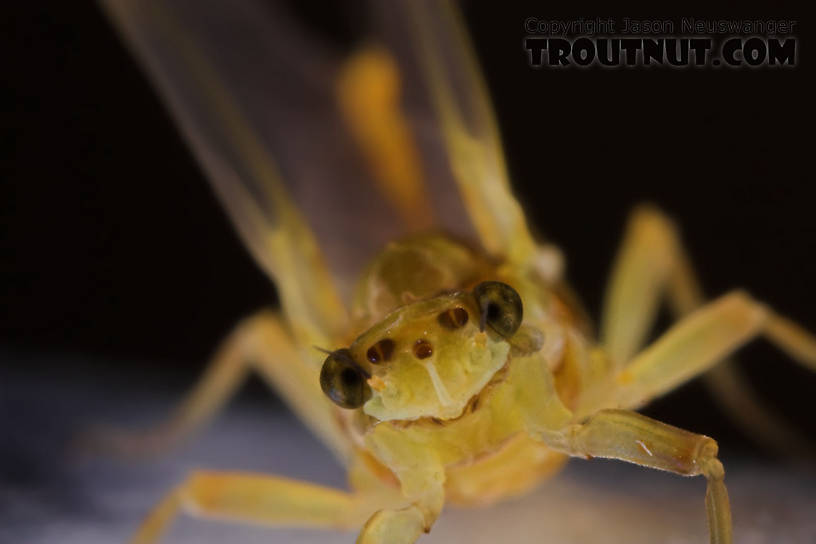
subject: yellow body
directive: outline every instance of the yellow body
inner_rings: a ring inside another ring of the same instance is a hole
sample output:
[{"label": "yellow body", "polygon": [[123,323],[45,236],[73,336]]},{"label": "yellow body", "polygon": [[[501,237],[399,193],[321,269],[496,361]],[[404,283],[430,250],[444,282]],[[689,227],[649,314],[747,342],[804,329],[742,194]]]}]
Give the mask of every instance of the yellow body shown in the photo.
[{"label": "yellow body", "polygon": [[[319,209],[302,209],[298,185],[286,186],[275,159],[300,159],[305,184],[314,183],[318,153],[327,161],[337,158],[318,145],[305,154],[294,145],[323,135],[320,127],[305,135],[268,115],[274,104],[253,100],[296,85],[263,78],[265,70],[240,71],[235,59],[291,59],[293,55],[270,55],[270,51],[293,51],[291,45],[273,42],[291,30],[269,14],[267,5],[212,3],[206,25],[196,3],[170,6],[164,2],[105,0],[106,8],[154,79],[250,252],[279,288],[281,312],[262,312],[242,322],[218,350],[207,373],[166,423],[145,436],[108,432],[106,444],[130,453],[173,443],[203,424],[222,406],[250,370],[260,373],[350,470],[348,492],[272,476],[197,470],[153,509],[133,540],[137,543],[155,542],[179,510],[196,515],[260,523],[359,530],[360,544],[409,544],[430,530],[446,503],[482,505],[525,492],[562,466],[567,456],[611,458],[707,480],[706,510],[712,544],[729,544],[732,537],[730,508],[715,440],[648,419],[633,410],[696,376],[716,369],[720,385],[733,377],[733,365],[722,361],[749,340],[762,335],[804,365],[816,370],[816,338],[739,290],[706,304],[673,224],[653,206],[636,209],[615,262],[596,339],[562,278],[560,251],[536,240],[511,192],[495,122],[461,23],[445,1],[410,0],[396,19],[408,28],[394,30],[383,16],[380,39],[400,41],[392,49],[371,41],[347,58],[321,63],[315,71],[293,67],[292,77],[304,76],[304,90],[280,101],[291,108],[329,65],[338,71],[312,94],[330,104],[316,116],[319,101],[304,104],[304,124],[316,117],[357,147],[356,163],[368,166],[344,186],[344,170],[327,168],[305,201]],[[738,418],[751,413],[750,427],[763,439],[794,444],[795,437],[744,392],[721,386],[719,390]],[[644,346],[658,307],[664,298],[679,321],[650,345]],[[426,110],[412,119],[409,109],[423,106],[416,92],[403,99],[402,68],[425,83]],[[368,240],[396,230],[408,236],[390,236],[371,262]],[[428,156],[428,142],[445,151],[445,165]],[[266,147],[271,141],[294,146],[274,157]],[[238,55],[221,55],[235,34]],[[348,268],[359,271],[356,288],[349,290]],[[445,223],[460,210],[467,225]],[[413,48],[406,60],[403,36]]]},{"label": "yellow body", "polygon": [[[381,465],[373,469],[387,484],[396,482],[385,459],[377,461],[379,453],[396,442],[399,448],[415,447],[436,452],[444,466],[447,499],[460,504],[486,504],[530,489],[564,463],[565,456],[526,436],[518,401],[522,386],[533,394],[547,390],[536,383],[537,376],[524,364],[513,361],[524,356],[524,337],[533,329],[544,332],[542,344],[532,347],[545,353],[561,402],[566,406],[575,406],[582,379],[588,378],[578,362],[589,358],[585,341],[575,319],[576,314],[534,270],[524,275],[495,263],[476,252],[442,236],[425,236],[391,244],[374,261],[358,286],[353,315],[362,323],[377,322],[351,344],[351,353],[364,360],[366,347],[383,337],[394,339],[398,352],[386,369],[374,366],[372,381],[378,382],[374,395],[357,414],[337,408],[339,419],[358,449],[375,453],[371,460]],[[479,281],[496,278],[517,288],[525,302],[526,326],[517,333],[519,347],[478,330],[477,319],[470,319],[463,329],[448,332],[435,321],[442,310],[455,304],[465,308],[472,317],[479,313],[468,291]],[[434,356],[419,362],[410,348],[421,337],[434,346]],[[435,390],[425,364],[433,364],[445,389],[442,394]],[[398,393],[410,397],[404,404],[390,398]]]}]

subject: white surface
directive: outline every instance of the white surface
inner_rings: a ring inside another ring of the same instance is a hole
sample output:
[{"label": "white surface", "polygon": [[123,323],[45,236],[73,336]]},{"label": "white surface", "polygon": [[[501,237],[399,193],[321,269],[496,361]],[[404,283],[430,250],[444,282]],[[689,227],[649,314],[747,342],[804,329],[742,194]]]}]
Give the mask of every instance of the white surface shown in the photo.
[{"label": "white surface", "polygon": [[[159,459],[138,463],[95,458],[83,460],[70,455],[66,443],[86,423],[151,421],[166,413],[179,390],[157,392],[157,377],[137,377],[127,383],[111,383],[104,378],[74,373],[39,375],[35,373],[7,372],[0,376],[4,387],[1,406],[4,437],[0,486],[0,542],[85,544],[125,542],[154,501],[193,468],[256,470],[343,487],[344,475],[326,450],[289,414],[271,402],[243,401],[235,403],[193,442]],[[656,543],[707,543],[704,508],[704,480],[687,479],[610,461],[571,461],[567,470],[529,496],[482,510],[446,510],[430,535],[421,538],[420,543]],[[736,532],[735,543],[816,543],[816,475],[726,458],[727,482],[731,493]],[[282,530],[184,518],[179,518],[163,542],[176,544],[331,543],[353,543],[355,534],[304,530]]]}]

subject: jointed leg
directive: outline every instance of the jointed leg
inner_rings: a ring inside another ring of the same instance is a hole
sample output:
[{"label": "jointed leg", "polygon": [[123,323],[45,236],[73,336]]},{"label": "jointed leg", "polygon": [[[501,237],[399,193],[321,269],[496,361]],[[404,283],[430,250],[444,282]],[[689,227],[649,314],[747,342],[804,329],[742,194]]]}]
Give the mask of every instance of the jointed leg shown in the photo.
[{"label": "jointed leg", "polygon": [[445,498],[444,491],[445,472],[434,448],[428,446],[426,435],[416,436],[399,428],[384,424],[378,426],[366,436],[366,449],[396,476],[404,503],[398,507],[384,506],[367,521],[357,540],[357,544],[413,544],[425,532],[429,532],[443,508]]},{"label": "jointed leg", "polygon": [[[642,206],[634,212],[614,268],[607,291],[605,312],[602,320],[601,339],[614,364],[620,369],[626,365],[640,348],[654,318],[660,298],[664,292],[674,315],[683,316],[700,307],[704,300],[690,262],[683,249],[673,225],[663,214],[650,206]],[[734,419],[767,444],[802,450],[808,449],[798,434],[768,407],[762,406],[731,361],[724,361],[712,368],[713,361],[703,362],[698,359],[696,368],[682,368],[683,362],[678,363],[681,368],[662,371],[675,384],[707,369],[704,382],[715,392],[715,398]],[[816,370],[816,338],[786,319],[764,308],[765,318],[761,333],[801,364]],[[676,370],[680,376],[672,376]]]},{"label": "jointed leg", "polygon": [[362,525],[366,518],[377,506],[364,495],[348,493],[308,483],[278,477],[244,473],[199,471],[191,474],[189,478],[166,496],[151,512],[131,541],[131,544],[152,544],[157,542],[176,516],[182,512],[196,516],[276,526],[293,526],[323,528],[350,529]]},{"label": "jointed leg", "polygon": [[600,457],[617,459],[686,476],[702,475],[707,479],[706,508],[711,544],[729,544],[732,540],[730,504],[724,481],[724,469],[717,457],[718,446],[714,440],[706,436],[694,434],[629,411],[619,410],[602,410],[580,425],[576,425],[561,433],[542,437],[546,444],[553,448],[578,457]]},{"label": "jointed leg", "polygon": [[309,364],[295,347],[277,315],[266,310],[243,320],[223,343],[199,381],[183,400],[169,419],[155,428],[144,432],[104,430],[94,434],[93,439],[97,447],[128,455],[152,453],[162,450],[184,439],[213,417],[232,396],[251,370],[257,370],[262,378],[277,390],[303,421],[337,453],[343,457],[347,456],[347,442],[336,428],[329,403],[319,388],[319,369]]},{"label": "jointed leg", "polygon": [[792,334],[787,323],[744,293],[737,291],[724,296],[688,315],[634,358],[617,376],[620,392],[618,399],[621,405],[634,408],[667,391],[696,375],[706,371],[740,347],[762,333],[773,343],[788,353],[800,352],[807,354],[809,338]]},{"label": "jointed leg", "polygon": [[[689,260],[670,221],[654,207],[642,206],[634,212],[613,270],[607,290],[605,306],[601,326],[601,341],[615,364],[619,367],[628,363],[642,345],[654,318],[658,304],[664,292],[674,314],[678,316],[686,315],[703,305],[705,301]],[[796,361],[816,371],[816,337],[782,316],[772,314],[763,333]]]},{"label": "jointed leg", "polygon": [[618,368],[624,366],[641,347],[652,325],[664,292],[674,284],[683,285],[683,314],[693,309],[702,302],[697,300],[699,291],[673,225],[659,211],[647,206],[634,210],[615,261],[606,291],[603,314],[600,325],[600,340],[612,362]]},{"label": "jointed leg", "polygon": [[767,318],[767,312],[742,292],[735,292],[720,298],[680,321],[635,357],[616,377],[618,386],[617,402],[622,406],[635,408],[668,391],[694,376],[707,370],[760,332]]}]

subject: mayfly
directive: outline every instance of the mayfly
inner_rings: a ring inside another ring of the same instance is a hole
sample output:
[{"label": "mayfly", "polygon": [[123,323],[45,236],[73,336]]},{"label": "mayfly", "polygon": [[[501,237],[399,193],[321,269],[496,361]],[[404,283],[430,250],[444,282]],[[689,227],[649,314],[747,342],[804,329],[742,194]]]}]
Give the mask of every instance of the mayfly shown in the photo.
[{"label": "mayfly", "polygon": [[[559,469],[568,457],[606,457],[707,480],[705,500],[711,543],[724,544],[733,540],[730,507],[716,441],[639,415],[635,409],[716,365],[746,342],[761,335],[802,364],[816,371],[816,338],[744,292],[734,291],[706,304],[672,223],[652,206],[635,210],[615,262],[597,339],[562,278],[560,251],[535,239],[510,189],[494,119],[460,20],[446,1],[371,2],[371,37],[346,55],[304,36],[283,9],[254,2],[105,0],[105,8],[151,76],[251,254],[278,287],[282,310],[250,316],[227,338],[201,380],[169,421],[147,435],[118,436],[122,448],[171,443],[202,425],[229,397],[249,370],[259,372],[349,469],[349,492],[275,476],[208,471],[194,472],[153,508],[133,542],[155,543],[178,513],[275,525],[357,529],[362,544],[412,543],[431,528],[446,503],[484,505],[528,491]],[[679,321],[658,339],[643,347],[658,306],[664,298]]]}]

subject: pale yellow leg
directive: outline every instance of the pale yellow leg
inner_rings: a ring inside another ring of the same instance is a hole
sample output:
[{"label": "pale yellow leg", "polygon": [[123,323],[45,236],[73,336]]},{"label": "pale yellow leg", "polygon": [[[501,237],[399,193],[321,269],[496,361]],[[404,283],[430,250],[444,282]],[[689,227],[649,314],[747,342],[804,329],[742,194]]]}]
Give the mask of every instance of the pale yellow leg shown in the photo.
[{"label": "pale yellow leg", "polygon": [[802,343],[800,337],[788,333],[788,324],[763,305],[759,304],[743,292],[737,291],[721,297],[688,315],[634,358],[616,377],[619,388],[618,401],[621,405],[633,408],[643,405],[653,398],[673,389],[685,381],[707,370],[758,335],[763,334],[773,343],[787,352],[806,351],[807,345]]},{"label": "pale yellow leg", "polygon": [[[428,533],[441,512],[444,502],[444,494],[440,487],[433,486],[421,497],[406,498],[405,502],[399,507],[392,506],[383,508],[374,513],[365,524],[357,539],[357,544],[412,544],[424,533]],[[402,484],[403,495],[412,496],[410,487],[419,483],[407,484],[403,479]]]},{"label": "pale yellow leg", "polygon": [[[683,316],[701,306],[705,300],[673,224],[658,210],[650,206],[641,206],[633,213],[609,283],[601,329],[601,340],[614,365],[621,368],[627,364],[642,345],[652,323],[663,293],[675,315]],[[770,446],[803,451],[809,448],[796,432],[771,407],[763,406],[743,379],[732,361],[727,360],[714,367],[704,365],[708,370],[704,376],[705,384],[714,392],[714,397],[736,422]],[[768,317],[761,332],[799,363],[816,371],[816,338],[786,319],[767,311]],[[684,380],[702,369],[681,371]]]},{"label": "pale yellow leg", "polygon": [[152,544],[157,542],[179,513],[186,513],[194,516],[274,526],[290,526],[335,529],[352,529],[361,525],[377,506],[364,495],[349,493],[304,482],[266,475],[232,472],[197,471],[191,474],[188,479],[168,494],[155,506],[132,539],[130,544]]},{"label": "pale yellow leg", "polygon": [[471,220],[486,250],[493,255],[502,256],[513,265],[522,266],[539,265],[539,261],[558,260],[552,248],[538,248],[530,233],[522,210],[511,191],[498,132],[485,87],[466,36],[466,32],[460,16],[445,2],[406,2],[405,17],[409,34],[417,46],[419,66],[426,81],[450,162],[450,167]]},{"label": "pale yellow leg", "polygon": [[706,508],[711,544],[731,544],[732,538],[730,505],[724,481],[724,469],[717,457],[718,445],[713,439],[671,426],[630,411],[622,410],[603,410],[590,417],[584,424],[572,426],[562,433],[542,437],[547,444],[556,449],[577,457],[600,457],[617,459],[686,476],[702,475],[707,479]]},{"label": "pale yellow leg", "polygon": [[683,319],[635,357],[630,362],[616,377],[619,388],[618,401],[623,407],[636,408],[703,372],[751,339],[761,331],[767,315],[764,309],[757,305],[744,293],[736,292],[720,298]]},{"label": "pale yellow leg", "polygon": [[[600,325],[600,341],[614,365],[619,368],[625,365],[641,347],[653,323],[664,291],[673,283],[672,279],[694,280],[690,275],[674,273],[680,267],[689,269],[673,225],[657,210],[648,206],[642,206],[634,211],[630,220],[621,246],[616,257],[606,291],[603,314]],[[685,308],[684,313],[700,304],[696,303],[690,308]]]},{"label": "pale yellow leg", "polygon": [[104,430],[93,433],[94,446],[105,450],[127,455],[141,455],[159,452],[186,438],[215,415],[232,396],[251,370],[255,370],[280,393],[301,419],[342,458],[347,458],[349,447],[347,441],[335,424],[331,405],[319,387],[319,369],[304,358],[292,343],[278,316],[271,311],[263,311],[242,321],[222,344],[204,374],[167,421],[152,429],[142,432],[134,431]]},{"label": "pale yellow leg", "polygon": [[415,504],[398,510],[381,510],[375,513],[366,523],[356,541],[357,544],[412,544],[418,540],[425,530],[425,515]]},{"label": "pale yellow leg", "polygon": [[[601,322],[601,342],[609,356],[618,367],[625,365],[640,348],[653,322],[660,300],[664,292],[674,315],[682,316],[700,307],[705,302],[690,262],[679,240],[675,227],[660,211],[650,206],[640,206],[632,215],[624,240],[617,256],[606,294],[604,312]],[[763,333],[797,362],[816,371],[816,337],[786,318],[774,314]]]},{"label": "pale yellow leg", "polygon": [[399,481],[399,485],[404,501],[399,507],[384,507],[369,518],[358,538],[357,544],[412,544],[425,532],[429,532],[442,510],[445,499],[444,489],[445,471],[434,448],[428,446],[427,439],[418,439],[411,433],[391,425],[379,425],[366,436],[366,449],[390,469]]}]

